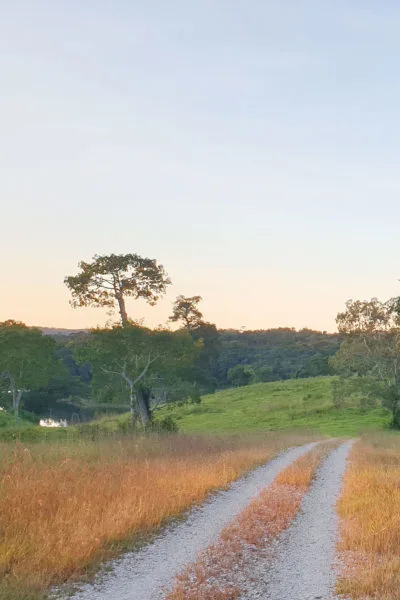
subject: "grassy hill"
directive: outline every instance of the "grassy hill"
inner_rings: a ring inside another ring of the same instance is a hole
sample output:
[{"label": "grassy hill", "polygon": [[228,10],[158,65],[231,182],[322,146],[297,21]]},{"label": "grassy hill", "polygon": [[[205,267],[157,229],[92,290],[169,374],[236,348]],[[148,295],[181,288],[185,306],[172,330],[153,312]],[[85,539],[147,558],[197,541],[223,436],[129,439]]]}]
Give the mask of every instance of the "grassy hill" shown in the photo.
[{"label": "grassy hill", "polygon": [[339,409],[334,406],[332,392],[332,376],[256,384],[249,386],[225,390],[203,397],[201,404],[178,406],[161,410],[162,417],[169,414],[178,422],[180,430],[188,432],[209,432],[213,433],[261,430],[312,429],[327,435],[356,435],[367,429],[379,429],[387,426],[390,420],[390,413],[384,408],[361,409],[356,401],[349,400],[343,408]]},{"label": "grassy hill", "polygon": [[[368,430],[382,429],[388,426],[391,417],[389,411],[381,407],[362,409],[357,399],[347,399],[343,408],[337,408],[333,402],[332,384],[334,377],[317,377],[256,384],[248,386],[228,389],[211,395],[203,396],[200,404],[172,405],[157,412],[157,420],[170,416],[177,422],[180,431],[198,433],[232,433],[275,430],[306,430],[333,436],[347,435],[354,436]],[[22,419],[19,427],[16,431],[12,415],[0,414],[0,440],[12,439],[17,435],[26,440],[45,439],[76,438],[85,435],[119,432],[124,432],[130,421],[130,414],[105,416],[87,425],[59,430],[45,430]],[[92,432],[93,425],[97,431]]]}]

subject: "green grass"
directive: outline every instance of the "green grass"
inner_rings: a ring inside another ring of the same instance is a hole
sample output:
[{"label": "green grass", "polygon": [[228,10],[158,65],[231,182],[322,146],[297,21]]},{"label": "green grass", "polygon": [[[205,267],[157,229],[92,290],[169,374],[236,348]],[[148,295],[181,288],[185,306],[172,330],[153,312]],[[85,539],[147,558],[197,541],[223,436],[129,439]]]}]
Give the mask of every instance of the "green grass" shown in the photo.
[{"label": "green grass", "polygon": [[[172,405],[157,412],[157,420],[170,416],[177,422],[180,431],[192,433],[234,433],[269,430],[307,430],[325,435],[340,436],[354,436],[369,430],[377,430],[387,428],[390,421],[390,412],[381,407],[365,409],[360,408],[359,400],[355,398],[347,400],[343,408],[338,409],[333,405],[332,390],[333,377],[318,377],[257,384],[249,386],[225,390],[203,397],[200,404]],[[0,425],[0,440],[7,441],[18,438],[22,441],[44,441],[70,439],[85,437],[96,439],[108,435],[123,434],[129,426],[130,414],[106,416],[82,426],[51,430],[32,425],[29,421],[21,421],[20,428],[15,428],[12,416],[0,414],[0,418],[9,419],[9,426]]]},{"label": "green grass", "polygon": [[349,400],[343,408],[339,409],[334,406],[332,396],[332,376],[257,384],[239,388],[225,390],[202,398],[201,404],[178,406],[160,411],[163,415],[170,414],[177,421],[180,430],[186,432],[208,432],[213,433],[270,430],[307,429],[328,435],[357,435],[366,430],[386,428],[390,421],[390,414],[385,408],[361,409],[356,401]]},{"label": "green grass", "polygon": [[[7,412],[3,411],[0,411],[0,431],[4,429],[13,428],[16,426],[14,414],[12,411],[8,410]],[[22,415],[19,420],[19,427],[30,427],[34,424],[30,420],[26,418]]]}]

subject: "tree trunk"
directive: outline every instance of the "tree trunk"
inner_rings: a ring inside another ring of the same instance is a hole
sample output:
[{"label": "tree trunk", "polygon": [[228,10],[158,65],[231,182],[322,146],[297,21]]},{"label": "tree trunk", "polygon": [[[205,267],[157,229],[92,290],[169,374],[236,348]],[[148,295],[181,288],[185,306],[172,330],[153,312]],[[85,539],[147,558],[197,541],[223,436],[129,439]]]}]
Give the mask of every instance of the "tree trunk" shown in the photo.
[{"label": "tree trunk", "polygon": [[20,404],[23,392],[23,390],[17,390],[13,388],[12,390],[13,398],[13,405],[16,424],[20,423],[19,422],[19,412]]},{"label": "tree trunk", "polygon": [[392,411],[392,420],[391,427],[395,429],[400,429],[400,413],[399,408],[397,402],[396,405],[393,406]]},{"label": "tree trunk", "polygon": [[133,427],[137,426],[136,425],[137,419],[138,417],[136,407],[136,396],[133,389],[133,385],[130,389],[130,406],[131,422]]},{"label": "tree trunk", "polygon": [[116,296],[118,303],[120,316],[123,327],[126,327],[129,321],[126,309],[125,300],[122,293],[120,294],[116,294]]},{"label": "tree trunk", "polygon": [[143,427],[145,427],[149,424],[151,420],[150,397],[150,391],[148,388],[144,388],[140,387],[138,391],[138,405],[140,417],[141,422]]}]

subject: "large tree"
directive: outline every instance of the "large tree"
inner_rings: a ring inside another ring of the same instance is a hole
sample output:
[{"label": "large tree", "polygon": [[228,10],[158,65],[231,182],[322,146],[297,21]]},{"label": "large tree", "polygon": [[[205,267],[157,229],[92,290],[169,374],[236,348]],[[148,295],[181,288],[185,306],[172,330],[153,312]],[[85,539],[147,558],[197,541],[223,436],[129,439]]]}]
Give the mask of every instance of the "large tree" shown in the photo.
[{"label": "large tree", "polygon": [[398,298],[392,298],[384,303],[374,298],[369,301],[351,300],[346,303],[346,310],[338,314],[337,321],[339,331],[345,338],[337,354],[330,361],[331,366],[340,374],[348,379],[352,378],[352,387],[357,384],[358,391],[381,400],[384,406],[390,409],[392,416],[392,426],[400,428],[400,325],[399,302]]},{"label": "large tree", "polygon": [[16,421],[18,422],[21,403],[24,394],[47,385],[50,379],[60,368],[60,363],[55,354],[56,343],[51,337],[43,335],[39,329],[28,327],[22,323],[10,320],[0,323],[0,375],[5,382],[11,396]]},{"label": "large tree", "polygon": [[171,386],[184,379],[186,374],[190,374],[190,365],[197,356],[199,347],[186,332],[172,332],[165,330],[153,330],[129,324],[125,327],[116,326],[110,329],[97,329],[92,331],[88,337],[75,347],[75,355],[79,362],[91,361],[94,388],[103,387],[105,381],[115,382],[117,395],[124,390],[129,403],[133,422],[138,418],[144,427],[148,424],[152,416],[151,396],[157,391],[158,397],[165,398]]},{"label": "large tree", "polygon": [[81,261],[79,265],[80,271],[77,275],[65,277],[65,282],[72,295],[72,307],[92,306],[97,307],[109,307],[114,309],[117,304],[123,326],[127,325],[129,321],[125,301],[126,297],[132,297],[136,299],[142,298],[152,305],[156,304],[160,296],[164,294],[167,287],[171,282],[162,265],[159,265],[155,259],[145,258],[133,253],[122,255],[94,255],[92,262]]}]

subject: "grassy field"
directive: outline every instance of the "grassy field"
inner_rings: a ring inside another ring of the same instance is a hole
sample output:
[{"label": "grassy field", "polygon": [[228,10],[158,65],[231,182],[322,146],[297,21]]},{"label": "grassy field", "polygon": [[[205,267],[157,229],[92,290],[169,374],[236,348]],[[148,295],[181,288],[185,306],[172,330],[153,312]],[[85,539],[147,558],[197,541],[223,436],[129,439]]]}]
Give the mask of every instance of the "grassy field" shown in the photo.
[{"label": "grassy field", "polygon": [[[0,430],[7,428],[11,428],[15,427],[15,419],[13,411],[0,411]],[[34,424],[32,422],[22,417],[19,421],[20,427],[30,427]]]},{"label": "grassy field", "polygon": [[339,503],[339,511],[342,518],[340,552],[345,568],[338,586],[338,592],[354,599],[398,600],[400,596],[400,558],[399,554],[400,534],[400,435],[394,432],[379,435],[365,436],[354,447],[350,457],[350,466],[345,476],[343,493]]},{"label": "grassy field", "polygon": [[99,561],[115,554],[156,529],[204,499],[212,491],[227,485],[253,467],[266,461],[284,447],[306,442],[307,436],[274,434],[259,436],[208,436],[173,434],[166,436],[131,436],[95,441],[78,441],[24,444],[17,442],[0,444],[0,600],[29,600],[38,598],[50,586],[80,575]]},{"label": "grassy field", "polygon": [[[176,421],[180,431],[191,433],[214,433],[218,434],[263,431],[306,430],[332,436],[355,436],[363,432],[387,428],[391,420],[389,411],[381,407],[371,408],[360,408],[359,400],[347,399],[339,409],[334,405],[332,387],[335,377],[318,377],[257,384],[249,386],[224,390],[208,396],[203,396],[200,404],[176,405],[162,409],[156,413],[156,421],[171,417]],[[18,438],[22,441],[27,442],[38,440],[65,440],[120,434],[127,430],[130,422],[129,412],[121,415],[103,417],[87,425],[58,430],[41,428],[23,420],[17,430],[11,415],[0,415],[0,441],[8,441]],[[7,419],[7,423],[1,421]]]},{"label": "grassy field", "polygon": [[[49,431],[24,423],[19,430],[33,436],[0,444],[0,600],[35,599],[50,586],[80,575],[99,561],[116,553],[201,501],[213,490],[225,486],[254,466],[269,459],[281,448],[303,442],[311,436],[352,436],[384,429],[390,421],[390,415],[384,408],[364,409],[349,401],[339,409],[333,403],[331,377],[268,383],[227,390],[202,398],[202,403],[164,408],[158,412],[158,420],[170,416],[177,422],[182,433],[163,436],[122,434],[129,419],[129,415],[104,418],[82,428]],[[371,464],[373,476],[374,494],[378,495],[380,484],[389,486],[394,482],[384,469],[387,454],[385,449]],[[359,489],[365,497],[363,485],[354,474],[356,485],[349,478],[347,486],[350,495]],[[387,433],[382,437],[397,440],[396,434]],[[344,512],[353,510],[355,505],[350,502]],[[14,431],[3,424],[2,431]],[[358,539],[353,532],[348,539]]]},{"label": "grassy field", "polygon": [[389,412],[383,408],[363,409],[350,402],[339,409],[333,405],[332,384],[333,378],[327,377],[315,378],[291,380],[259,384],[222,391],[203,397],[200,405],[187,405],[170,409],[163,409],[163,414],[170,414],[177,422],[180,430],[187,432],[209,432],[213,433],[264,430],[281,430],[300,429],[315,430],[323,434],[335,436],[350,436],[357,435],[362,431],[386,427],[390,420]]}]

